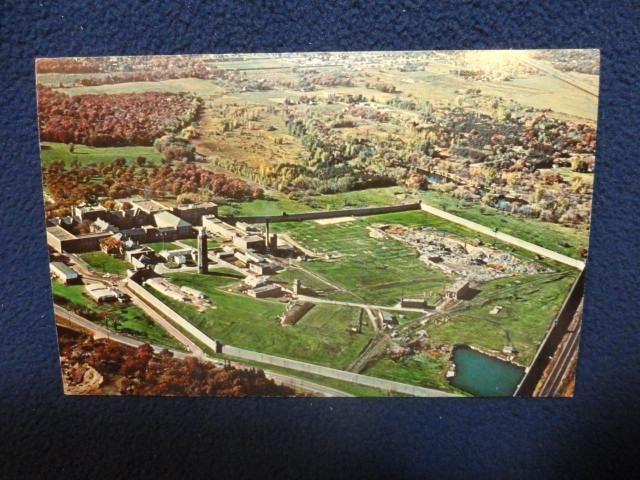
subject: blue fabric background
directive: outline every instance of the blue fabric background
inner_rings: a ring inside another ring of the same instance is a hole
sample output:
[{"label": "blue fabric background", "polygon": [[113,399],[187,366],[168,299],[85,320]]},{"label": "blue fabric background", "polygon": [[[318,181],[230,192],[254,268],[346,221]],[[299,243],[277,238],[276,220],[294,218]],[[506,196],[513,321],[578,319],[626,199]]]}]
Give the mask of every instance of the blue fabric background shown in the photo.
[{"label": "blue fabric background", "polygon": [[[640,111],[638,81],[639,2],[482,1],[416,2],[339,1],[333,2],[217,2],[49,1],[3,1],[0,16],[0,146],[0,478],[250,478],[470,478],[579,478],[591,474],[619,473],[634,463],[638,443],[639,289],[638,142]],[[527,48],[586,47],[602,49],[600,113],[596,185],[584,324],[576,394],[574,399],[421,400],[339,399],[74,398],[61,395],[45,246],[34,89],[34,57],[43,56],[316,50]]]}]

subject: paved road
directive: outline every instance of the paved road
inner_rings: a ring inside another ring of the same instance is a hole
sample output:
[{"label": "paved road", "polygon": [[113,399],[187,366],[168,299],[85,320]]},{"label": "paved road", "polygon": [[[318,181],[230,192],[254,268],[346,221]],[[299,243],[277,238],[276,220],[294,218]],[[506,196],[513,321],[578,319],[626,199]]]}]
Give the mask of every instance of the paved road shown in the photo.
[{"label": "paved road", "polygon": [[[141,341],[116,333],[110,331],[84,318],[57,305],[53,305],[56,316],[62,317],[71,322],[82,327],[93,334],[94,338],[108,338],[119,343],[135,348],[145,343]],[[333,388],[320,385],[310,381],[263,369],[267,377],[288,386],[295,388],[301,388],[308,391],[322,395],[332,397],[352,397],[352,395]],[[203,354],[199,355],[188,354],[172,349],[168,349],[177,358],[185,358],[191,356],[195,356],[201,360],[215,364],[216,366],[223,367],[224,363],[218,359],[214,359]],[[152,348],[158,352],[166,348],[158,345],[151,344]],[[241,368],[246,368],[246,366],[235,362],[231,362],[234,367]]]},{"label": "paved road", "polygon": [[496,232],[492,229],[474,222],[452,214],[426,204],[422,202],[421,206],[422,210],[426,212],[444,219],[461,225],[478,232],[492,237],[504,242],[520,247],[537,254],[543,256],[578,269],[583,270],[585,266],[584,262],[564,255],[512,236],[500,232]]},{"label": "paved road", "polygon": [[359,308],[366,308],[389,311],[414,312],[425,313],[425,309],[403,307],[381,306],[362,303],[352,302],[333,300],[317,297],[302,295],[298,295],[299,299],[317,303],[333,304]]}]

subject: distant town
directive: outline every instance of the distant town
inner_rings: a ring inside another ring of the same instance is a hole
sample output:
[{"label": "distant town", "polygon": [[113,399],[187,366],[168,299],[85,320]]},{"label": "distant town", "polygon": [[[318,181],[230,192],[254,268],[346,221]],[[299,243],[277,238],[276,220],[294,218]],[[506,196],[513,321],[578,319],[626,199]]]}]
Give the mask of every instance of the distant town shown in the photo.
[{"label": "distant town", "polygon": [[64,391],[69,394],[122,395],[319,396],[568,396],[574,391],[595,159],[599,56],[593,49],[540,51],[352,52],[332,53],[65,58],[37,60],[38,105],[47,241]]}]

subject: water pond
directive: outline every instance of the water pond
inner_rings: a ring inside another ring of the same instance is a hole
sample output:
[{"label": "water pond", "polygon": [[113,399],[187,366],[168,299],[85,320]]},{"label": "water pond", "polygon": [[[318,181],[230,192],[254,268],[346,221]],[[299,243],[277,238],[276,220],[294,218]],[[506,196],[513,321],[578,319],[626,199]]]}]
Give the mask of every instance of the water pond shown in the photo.
[{"label": "water pond", "polygon": [[482,353],[465,346],[455,346],[453,353],[453,360],[456,366],[456,375],[450,380],[452,385],[475,396],[487,397],[502,396],[512,396],[524,375],[524,368]]}]

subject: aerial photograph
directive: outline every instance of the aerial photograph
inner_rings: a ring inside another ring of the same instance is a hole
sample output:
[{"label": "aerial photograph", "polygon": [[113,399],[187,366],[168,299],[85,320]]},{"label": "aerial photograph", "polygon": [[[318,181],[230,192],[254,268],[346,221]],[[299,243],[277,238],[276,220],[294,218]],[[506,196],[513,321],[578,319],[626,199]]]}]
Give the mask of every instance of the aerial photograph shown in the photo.
[{"label": "aerial photograph", "polygon": [[47,249],[53,304],[60,359],[61,387],[67,395],[357,397],[572,397],[575,387],[589,239],[595,159],[600,60],[599,50],[386,51],[40,58],[35,61],[37,105]]}]

